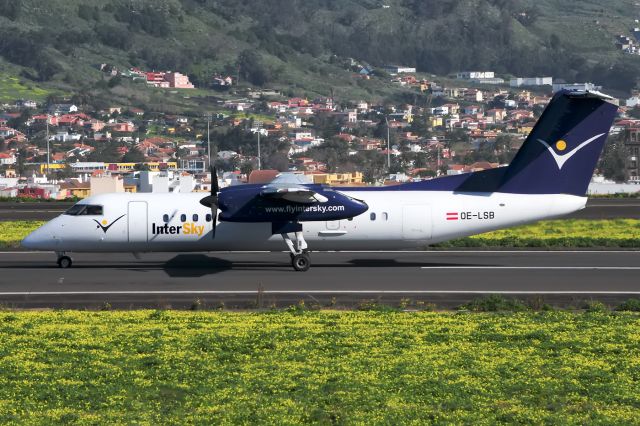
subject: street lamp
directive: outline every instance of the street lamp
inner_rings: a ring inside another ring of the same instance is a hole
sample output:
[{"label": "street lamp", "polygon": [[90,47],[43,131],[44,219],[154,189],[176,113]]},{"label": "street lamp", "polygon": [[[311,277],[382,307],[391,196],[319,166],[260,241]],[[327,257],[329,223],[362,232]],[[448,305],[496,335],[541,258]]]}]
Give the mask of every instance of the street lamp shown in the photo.
[{"label": "street lamp", "polygon": [[261,131],[260,133],[262,123],[260,121],[256,121],[256,123],[258,139],[257,141],[258,143],[257,148],[258,146],[258,170],[261,170],[261,155],[260,136]]},{"label": "street lamp", "polygon": [[208,150],[207,152],[209,167],[210,170],[212,165],[211,158],[211,154],[210,133],[210,128],[211,114],[207,112],[206,116],[207,120],[207,144]]},{"label": "street lamp", "polygon": [[46,136],[47,156],[47,166],[45,175],[47,178],[47,182],[50,168],[50,152],[49,131],[49,115],[47,112],[46,121]]},{"label": "street lamp", "polygon": [[390,170],[390,132],[388,119],[386,115],[385,114],[385,119],[387,130],[387,160],[388,170]]}]

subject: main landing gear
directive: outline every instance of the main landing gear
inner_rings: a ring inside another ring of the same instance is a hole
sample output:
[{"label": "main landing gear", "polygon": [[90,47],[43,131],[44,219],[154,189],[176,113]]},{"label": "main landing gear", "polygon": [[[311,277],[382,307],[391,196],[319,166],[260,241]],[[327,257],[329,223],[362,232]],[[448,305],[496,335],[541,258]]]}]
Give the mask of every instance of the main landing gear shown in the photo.
[{"label": "main landing gear", "polygon": [[297,271],[306,271],[310,268],[311,264],[306,242],[302,231],[297,231],[295,234],[295,243],[291,239],[288,233],[282,233],[281,235],[287,246],[290,252],[292,267]]},{"label": "main landing gear", "polygon": [[58,257],[57,261],[58,267],[66,269],[71,267],[73,263],[73,262],[71,258],[72,257],[66,256],[64,252],[56,252],[56,253]]}]

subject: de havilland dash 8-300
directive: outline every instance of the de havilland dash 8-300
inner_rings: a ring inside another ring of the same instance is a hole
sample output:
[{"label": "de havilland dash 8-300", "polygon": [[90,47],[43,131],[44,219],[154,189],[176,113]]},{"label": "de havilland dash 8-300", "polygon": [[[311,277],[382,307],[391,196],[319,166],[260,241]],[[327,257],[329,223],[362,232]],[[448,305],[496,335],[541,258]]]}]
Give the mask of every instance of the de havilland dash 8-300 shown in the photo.
[{"label": "de havilland dash 8-300", "polygon": [[265,185],[241,185],[218,189],[214,173],[212,193],[203,198],[201,193],[156,194],[122,193],[93,196],[79,202],[62,215],[50,221],[26,237],[21,244],[27,249],[56,251],[59,266],[65,268],[73,265],[69,252],[133,252],[222,251],[289,250],[293,269],[303,271],[310,267],[309,250],[388,250],[417,248],[452,239],[568,214],[585,207],[587,188],[617,111],[610,97],[597,92],[560,91],[554,96],[509,166],[387,187],[331,187],[304,183],[286,174]]}]

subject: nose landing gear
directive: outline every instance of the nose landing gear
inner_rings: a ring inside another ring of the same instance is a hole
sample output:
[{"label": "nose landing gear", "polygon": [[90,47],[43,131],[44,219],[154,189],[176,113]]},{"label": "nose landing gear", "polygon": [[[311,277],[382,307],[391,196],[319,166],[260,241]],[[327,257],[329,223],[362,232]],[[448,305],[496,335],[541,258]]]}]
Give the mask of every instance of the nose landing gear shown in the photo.
[{"label": "nose landing gear", "polygon": [[72,267],[73,262],[71,258],[72,257],[66,256],[64,252],[56,252],[57,256],[58,256],[57,263],[58,267],[59,267],[64,269]]},{"label": "nose landing gear", "polygon": [[295,234],[295,245],[287,233],[282,233],[281,235],[287,246],[290,252],[292,267],[297,271],[306,271],[310,268],[311,264],[306,242],[302,231],[297,231]]}]

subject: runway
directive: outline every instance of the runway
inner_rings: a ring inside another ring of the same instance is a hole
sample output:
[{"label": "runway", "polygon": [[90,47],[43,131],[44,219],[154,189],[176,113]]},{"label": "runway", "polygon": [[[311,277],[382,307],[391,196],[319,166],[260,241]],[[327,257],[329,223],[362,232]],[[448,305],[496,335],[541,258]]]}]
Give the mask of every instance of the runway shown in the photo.
[{"label": "runway", "polygon": [[292,305],[304,300],[306,304],[354,307],[366,300],[396,303],[402,299],[432,303],[444,308],[455,307],[481,295],[498,293],[565,306],[579,306],[586,300],[597,299],[614,305],[631,297],[640,297],[640,251],[418,251],[408,252],[312,252],[312,269],[304,273],[292,271],[287,253],[185,253],[143,254],[139,260],[128,254],[74,254],[74,268],[57,269],[54,253],[12,252],[0,253],[0,305],[23,308],[59,307],[96,309],[108,303],[111,307],[188,308],[196,303],[207,308],[222,306],[244,308]]},{"label": "runway", "polygon": [[[50,220],[66,211],[74,203],[66,202],[0,202],[0,221],[19,220]],[[598,198],[589,200],[586,208],[567,217],[579,219],[601,219],[624,218],[640,218],[640,199],[608,199]]]}]

